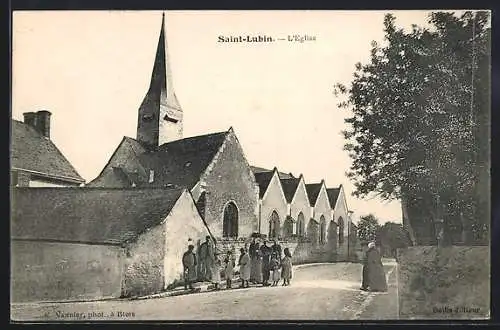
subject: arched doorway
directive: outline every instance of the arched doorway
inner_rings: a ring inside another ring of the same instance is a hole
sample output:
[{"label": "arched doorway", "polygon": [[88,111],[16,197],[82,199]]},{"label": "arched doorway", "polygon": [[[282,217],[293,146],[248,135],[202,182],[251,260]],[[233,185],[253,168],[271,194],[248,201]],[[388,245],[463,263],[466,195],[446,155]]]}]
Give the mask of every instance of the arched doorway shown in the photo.
[{"label": "arched doorway", "polygon": [[342,217],[339,217],[338,222],[338,230],[339,228],[338,235],[338,244],[341,245],[344,243],[344,221]]},{"label": "arched doorway", "polygon": [[223,237],[227,237],[234,238],[238,237],[238,210],[234,202],[229,202],[226,206],[224,210],[223,225]]},{"label": "arched doorway", "polygon": [[304,216],[302,212],[301,211],[298,215],[297,220],[297,236],[302,237],[304,236],[305,232],[305,221]]},{"label": "arched doorway", "polygon": [[278,213],[275,211],[273,211],[270,217],[269,224],[269,238],[277,238],[279,237],[280,227],[280,221]]},{"label": "arched doorway", "polygon": [[322,215],[320,218],[319,238],[319,240],[321,244],[325,244],[326,242],[326,220],[324,216]]}]

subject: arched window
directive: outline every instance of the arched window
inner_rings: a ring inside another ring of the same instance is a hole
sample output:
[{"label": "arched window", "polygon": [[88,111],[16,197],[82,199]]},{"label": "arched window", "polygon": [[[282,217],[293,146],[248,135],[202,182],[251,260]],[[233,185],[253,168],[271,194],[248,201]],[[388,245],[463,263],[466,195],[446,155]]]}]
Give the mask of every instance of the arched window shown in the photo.
[{"label": "arched window", "polygon": [[287,238],[291,237],[293,233],[293,221],[291,217],[287,217],[287,218],[284,223],[283,230],[283,236]]},{"label": "arched window", "polygon": [[337,224],[333,221],[335,220],[331,220],[328,229],[328,241],[329,245],[334,246],[332,247],[336,246],[337,238]]},{"label": "arched window", "polygon": [[326,221],[324,216],[322,215],[320,218],[319,238],[321,244],[322,242],[322,244],[326,243]]},{"label": "arched window", "polygon": [[338,227],[339,231],[338,236],[338,241],[339,245],[343,244],[344,242],[344,221],[342,217],[339,217],[338,222]]},{"label": "arched window", "polygon": [[278,238],[280,230],[280,221],[278,213],[275,211],[273,211],[270,218],[269,223],[269,238]]},{"label": "arched window", "polygon": [[308,222],[307,233],[308,238],[313,244],[317,244],[319,240],[319,230],[317,222],[313,219],[310,219],[309,224]]},{"label": "arched window", "polygon": [[304,236],[305,230],[305,221],[304,216],[302,212],[301,211],[298,215],[297,220],[297,236],[302,237]]},{"label": "arched window", "polygon": [[236,206],[233,202],[229,202],[226,206],[224,210],[223,225],[223,237],[229,237],[234,238],[238,237],[238,210]]}]

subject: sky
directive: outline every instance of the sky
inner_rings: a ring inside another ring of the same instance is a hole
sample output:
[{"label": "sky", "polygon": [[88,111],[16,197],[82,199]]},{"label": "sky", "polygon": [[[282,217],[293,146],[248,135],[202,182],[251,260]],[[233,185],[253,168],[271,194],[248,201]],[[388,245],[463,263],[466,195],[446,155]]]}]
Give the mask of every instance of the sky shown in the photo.
[{"label": "sky", "polygon": [[[343,148],[344,141],[340,131],[347,128],[344,120],[350,113],[337,107],[339,100],[332,94],[335,83],[349,84],[353,77],[356,62],[368,63],[371,41],[383,42],[383,19],[385,11],[166,11],[166,20],[168,49],[175,91],[184,113],[184,137],[234,129],[250,164],[271,169],[275,166],[282,171],[303,174],[307,183],[319,182],[324,179],[328,187],[345,186],[348,208],[353,211],[353,220],[372,212],[382,223],[388,221],[401,222],[401,207],[398,201],[387,202],[374,197],[358,199],[351,195],[354,187],[345,174],[352,162]],[[124,136],[135,138],[138,108],[148,88],[161,24],[161,11],[39,11],[35,12],[15,12],[13,16],[12,118],[22,120],[25,111],[51,110],[51,138],[76,169],[89,182],[98,175]],[[287,39],[289,35],[307,36],[315,41],[297,42],[279,41],[272,43],[218,43],[218,36],[260,35]],[[428,11],[393,11],[398,26],[408,28],[413,24],[425,25]]]}]

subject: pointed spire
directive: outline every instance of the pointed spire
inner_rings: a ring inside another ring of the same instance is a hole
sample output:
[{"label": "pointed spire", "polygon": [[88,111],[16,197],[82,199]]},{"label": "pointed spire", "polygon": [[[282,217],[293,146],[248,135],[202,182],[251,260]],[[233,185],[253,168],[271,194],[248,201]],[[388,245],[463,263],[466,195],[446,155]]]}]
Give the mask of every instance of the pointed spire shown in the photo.
[{"label": "pointed spire", "polygon": [[180,110],[180,106],[174,91],[171,67],[169,59],[168,48],[166,36],[165,18],[165,14],[163,11],[162,16],[161,28],[156,53],[150,85],[150,89],[161,90],[161,103],[170,108]]},{"label": "pointed spire", "polygon": [[139,109],[139,118],[137,132],[137,136],[138,140],[152,146],[158,146],[168,142],[182,138],[182,119],[183,115],[173,87],[173,81],[166,37],[166,24],[165,13],[163,12],[160,32],[157,45],[149,89]]}]

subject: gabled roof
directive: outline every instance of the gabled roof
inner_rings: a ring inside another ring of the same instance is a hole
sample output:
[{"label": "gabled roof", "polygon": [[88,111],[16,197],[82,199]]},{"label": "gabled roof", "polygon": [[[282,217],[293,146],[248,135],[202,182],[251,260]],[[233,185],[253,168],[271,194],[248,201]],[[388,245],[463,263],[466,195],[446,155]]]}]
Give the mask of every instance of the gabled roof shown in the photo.
[{"label": "gabled roof", "polygon": [[119,244],[133,239],[147,229],[159,224],[166,218],[180,196],[186,190],[182,189],[141,189],[137,188],[127,189],[77,188],[16,188],[12,189],[11,224],[11,237],[17,239],[32,239],[62,241],[102,244]]},{"label": "gabled roof", "polygon": [[16,120],[12,120],[12,131],[11,150],[10,154],[11,158],[11,167],[38,172],[53,177],[82,183],[85,181],[51,140],[43,136],[32,127],[22,122]]},{"label": "gabled roof", "polygon": [[338,188],[328,188],[326,189],[327,193],[330,203],[331,207],[334,208],[340,192],[340,187]]},{"label": "gabled roof", "polygon": [[[113,167],[113,172],[107,173],[103,170],[99,176],[91,182],[91,185],[95,182],[101,186],[100,180],[102,175],[114,175],[113,182],[122,182],[124,187],[129,187],[132,181],[138,186],[151,187],[185,187],[189,189],[194,187],[223,144],[229,131],[226,131],[186,138],[163,144],[157,150],[151,151],[145,146],[136,140],[126,136],[117,149],[121,147],[132,148],[137,161],[136,163],[130,162],[125,166],[118,165]],[[153,170],[153,182],[149,183],[148,170]],[[138,169],[131,169],[135,166]],[[125,145],[124,142],[130,142]]]},{"label": "gabled roof", "polygon": [[311,206],[314,206],[316,203],[318,197],[321,190],[322,185],[324,184],[323,181],[319,183],[307,184],[305,185]]},{"label": "gabled roof", "polygon": [[[271,169],[267,169],[260,167],[254,166],[250,166],[252,171],[254,174],[258,173],[274,171]],[[292,173],[286,173],[278,171],[278,173],[279,177],[284,179],[295,178]]]},{"label": "gabled roof", "polygon": [[288,203],[291,203],[292,201],[298,186],[301,180],[300,176],[299,178],[287,178],[289,179],[280,178],[281,183],[284,193],[286,199]]},{"label": "gabled roof", "polygon": [[262,199],[265,193],[274,174],[274,171],[270,171],[268,172],[264,172],[254,173],[255,178],[257,183],[259,187],[259,198]]},{"label": "gabled roof", "polygon": [[228,131],[186,138],[164,144],[159,147],[158,151],[152,152],[146,152],[139,155],[139,160],[143,167],[154,171],[154,181],[148,186],[163,187],[169,185],[176,187],[185,187],[189,189],[194,187],[225,141]]}]

